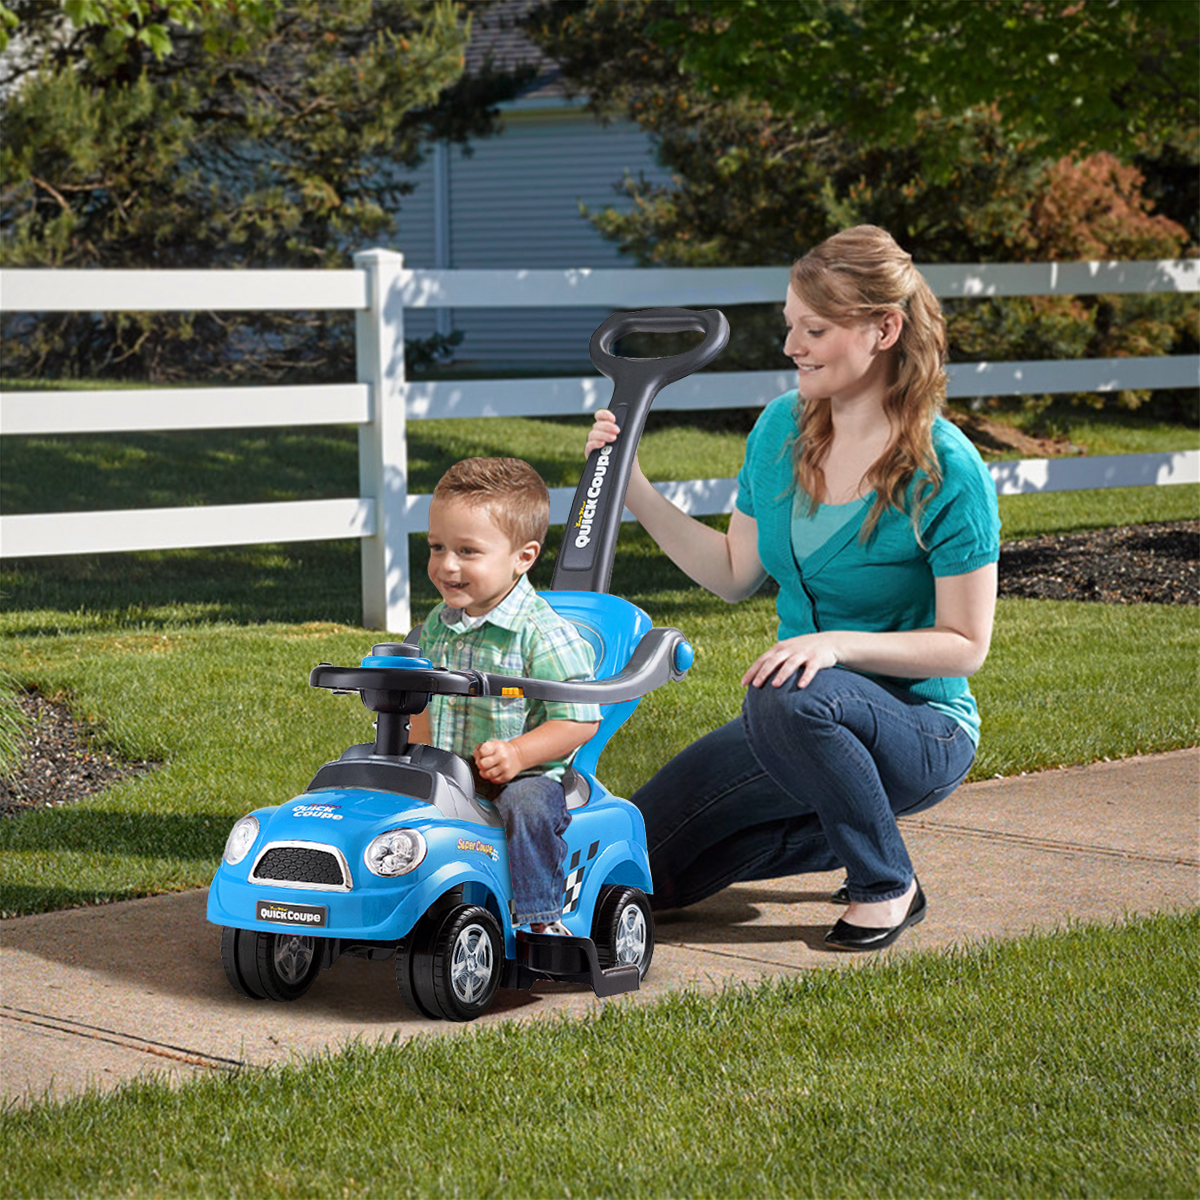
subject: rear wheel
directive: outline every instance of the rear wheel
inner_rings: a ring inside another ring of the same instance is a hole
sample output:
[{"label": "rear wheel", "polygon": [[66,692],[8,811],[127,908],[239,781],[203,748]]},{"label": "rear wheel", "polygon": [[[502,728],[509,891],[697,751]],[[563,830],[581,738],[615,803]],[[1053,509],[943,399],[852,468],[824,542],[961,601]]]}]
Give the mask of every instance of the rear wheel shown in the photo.
[{"label": "rear wheel", "polygon": [[593,925],[592,939],[596,946],[601,967],[637,965],[640,979],[646,976],[653,954],[655,942],[653,918],[647,896],[639,889],[617,885],[609,885],[601,889]]}]

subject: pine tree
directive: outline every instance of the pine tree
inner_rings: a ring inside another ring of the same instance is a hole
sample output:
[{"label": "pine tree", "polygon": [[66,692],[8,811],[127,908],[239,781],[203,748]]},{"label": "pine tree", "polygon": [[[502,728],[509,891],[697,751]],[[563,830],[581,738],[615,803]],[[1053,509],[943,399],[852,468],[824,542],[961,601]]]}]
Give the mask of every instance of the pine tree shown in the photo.
[{"label": "pine tree", "polygon": [[[354,251],[392,236],[411,184],[406,177],[435,138],[464,141],[493,132],[494,103],[514,93],[519,80],[490,73],[464,77],[470,8],[445,0],[235,0],[217,5],[191,0],[75,0],[57,8],[42,0],[9,3],[18,20],[1,80],[4,134],[0,157],[0,260],[5,266],[130,268],[345,267]],[[312,315],[233,323],[216,314],[121,316],[8,321],[7,369],[56,376],[127,373],[150,379],[265,368],[275,373],[346,370],[348,323]]]}]

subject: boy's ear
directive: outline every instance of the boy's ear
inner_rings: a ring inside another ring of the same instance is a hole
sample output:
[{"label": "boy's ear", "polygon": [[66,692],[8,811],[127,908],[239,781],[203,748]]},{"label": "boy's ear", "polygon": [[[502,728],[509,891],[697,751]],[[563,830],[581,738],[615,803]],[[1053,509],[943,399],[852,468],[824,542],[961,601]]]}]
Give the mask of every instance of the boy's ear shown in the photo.
[{"label": "boy's ear", "polygon": [[536,541],[529,541],[518,549],[516,567],[518,574],[525,574],[530,570],[536,561],[541,551],[541,544]]}]

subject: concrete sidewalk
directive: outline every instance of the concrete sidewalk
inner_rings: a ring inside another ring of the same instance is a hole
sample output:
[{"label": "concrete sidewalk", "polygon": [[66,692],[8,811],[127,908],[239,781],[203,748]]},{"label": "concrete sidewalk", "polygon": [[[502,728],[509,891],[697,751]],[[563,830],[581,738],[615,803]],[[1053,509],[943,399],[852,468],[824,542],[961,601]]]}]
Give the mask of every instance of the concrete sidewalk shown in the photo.
[{"label": "concrete sidewalk", "polygon": [[[296,1005],[249,1002],[232,992],[221,969],[218,931],[205,920],[206,891],[0,921],[0,1058],[5,1104],[43,1096],[66,1097],[93,1085],[104,1088],[145,1073],[185,1078],[290,1060],[360,1039],[371,1041],[422,1032],[453,1034],[464,1026],[420,1019],[402,1007],[390,964],[342,958]],[[968,785],[935,809],[901,824],[930,902],[929,917],[883,954],[895,955],[1090,921],[1194,907],[1200,900],[1200,750],[1185,751]],[[587,1012],[606,1002],[645,1002],[682,988],[714,989],[729,981],[753,981],[817,969],[846,969],[878,958],[825,950],[822,935],[839,913],[827,900],[839,876],[825,875],[735,886],[698,906],[659,917],[654,962],[642,990],[621,1001],[600,1001],[582,987],[543,983],[530,992],[504,992],[481,1023]]]}]

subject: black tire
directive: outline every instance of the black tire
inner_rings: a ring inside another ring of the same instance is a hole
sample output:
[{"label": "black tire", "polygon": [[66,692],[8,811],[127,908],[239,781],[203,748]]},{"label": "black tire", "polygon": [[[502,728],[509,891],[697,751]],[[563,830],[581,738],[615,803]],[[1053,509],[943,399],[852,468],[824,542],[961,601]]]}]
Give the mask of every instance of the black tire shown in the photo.
[{"label": "black tire", "polygon": [[221,960],[227,979],[234,990],[244,997],[253,1000],[265,999],[266,993],[258,989],[258,972],[254,940],[254,932],[230,927],[222,927],[221,946]]},{"label": "black tire", "polygon": [[645,978],[652,959],[655,943],[654,923],[648,898],[640,889],[616,885],[607,885],[601,889],[593,924],[592,939],[596,946],[601,968],[635,964],[639,970],[639,978]]},{"label": "black tire", "polygon": [[267,998],[283,1002],[296,1000],[308,991],[320,970],[322,954],[318,940],[312,937],[293,933],[272,933],[223,927],[222,936],[222,961],[227,978],[236,991],[252,1000]]},{"label": "black tire", "polygon": [[459,905],[430,923],[431,939],[419,941],[412,951],[412,976],[416,997],[423,1012],[433,1008],[438,1015],[452,1021],[468,1021],[476,1018],[490,1007],[504,973],[505,961],[503,934],[495,917],[485,909],[474,905]]},{"label": "black tire", "polygon": [[[402,1000],[407,1007],[419,1016],[434,1020],[441,1019],[441,1014],[434,1005],[432,981],[428,981],[428,988],[417,989],[417,963],[423,960],[423,956],[417,952],[416,947],[428,938],[428,931],[425,927],[429,922],[429,917],[423,917],[410,934],[398,944],[395,961],[396,982]],[[424,995],[427,990],[429,999],[427,1004]]]},{"label": "black tire", "polygon": [[258,982],[269,999],[282,1002],[289,1002],[300,998],[310,989],[320,970],[322,954],[319,939],[301,934],[257,932],[255,936],[259,977]]}]

